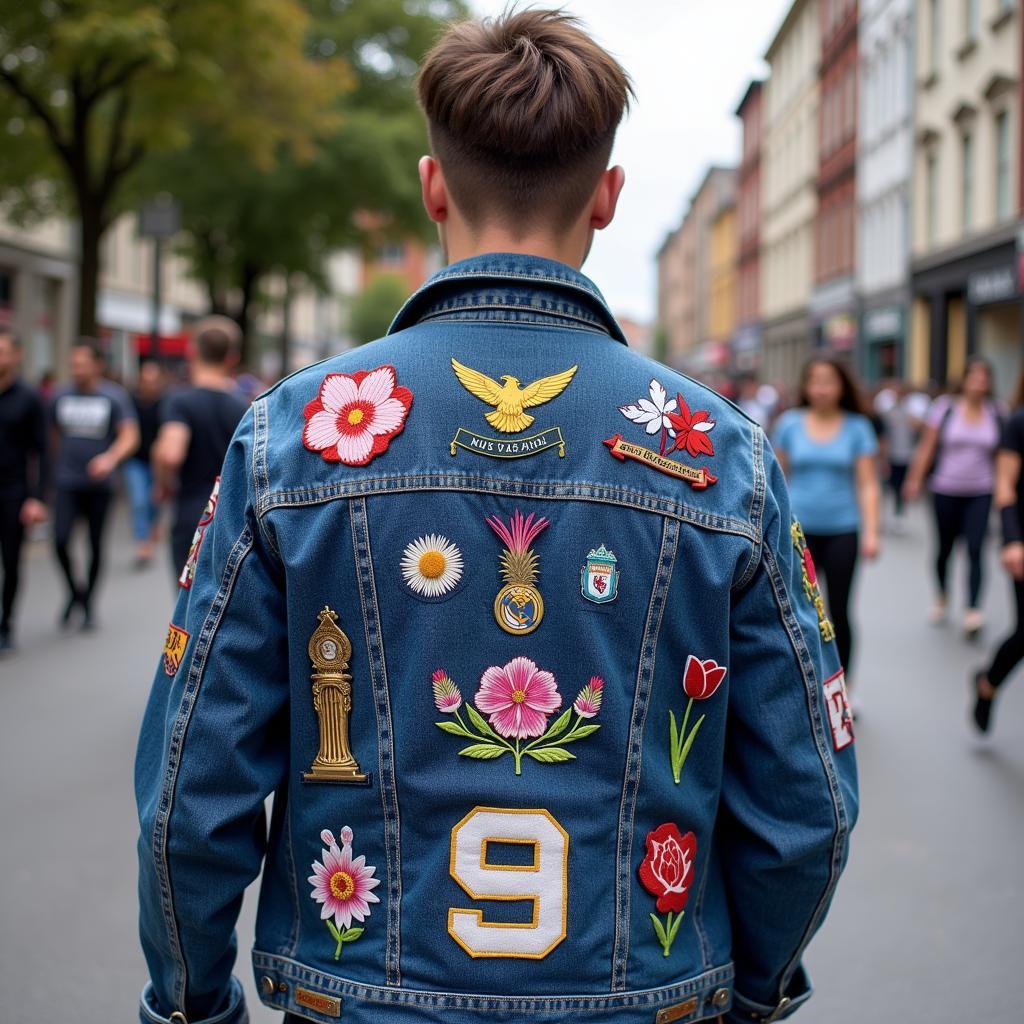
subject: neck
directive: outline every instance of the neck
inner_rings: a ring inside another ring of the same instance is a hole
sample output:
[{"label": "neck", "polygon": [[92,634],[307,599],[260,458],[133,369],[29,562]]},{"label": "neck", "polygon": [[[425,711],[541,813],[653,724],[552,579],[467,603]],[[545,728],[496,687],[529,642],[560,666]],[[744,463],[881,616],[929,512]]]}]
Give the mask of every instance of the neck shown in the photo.
[{"label": "neck", "polygon": [[841,406],[825,407],[820,407],[810,406],[809,411],[822,418],[832,418],[841,414],[842,410]]},{"label": "neck", "polygon": [[15,371],[12,369],[0,371],[0,389],[5,390],[14,382],[16,375]]},{"label": "neck", "polygon": [[225,368],[196,362],[192,368],[191,373],[191,379],[194,386],[215,389],[225,389],[230,383],[230,377]]},{"label": "neck", "polygon": [[590,249],[590,238],[575,228],[571,228],[563,235],[556,237],[543,234],[529,235],[516,235],[494,225],[475,230],[449,222],[442,236],[442,244],[445,249],[448,261],[452,263],[476,256],[497,252],[521,254],[553,260],[570,266],[578,271],[582,266]]}]

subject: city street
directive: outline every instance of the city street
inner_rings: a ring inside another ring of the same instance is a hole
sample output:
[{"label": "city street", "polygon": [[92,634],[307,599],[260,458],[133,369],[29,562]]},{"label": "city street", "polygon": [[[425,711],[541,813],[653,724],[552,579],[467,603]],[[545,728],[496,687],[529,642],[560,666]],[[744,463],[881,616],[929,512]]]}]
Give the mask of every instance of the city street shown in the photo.
[{"label": "city street", "polygon": [[[863,806],[851,860],[831,916],[807,958],[818,993],[796,1019],[806,1024],[1011,1022],[1022,1019],[1024,976],[1019,964],[1024,913],[1024,675],[1016,676],[997,709],[993,738],[980,742],[968,728],[966,675],[1009,624],[1009,587],[993,563],[987,591],[990,625],[980,647],[967,646],[956,629],[941,631],[927,625],[929,534],[919,511],[907,536],[885,536],[883,558],[860,576],[857,605],[862,641],[853,692],[862,709],[856,730]],[[104,1024],[133,1020],[146,972],[136,937],[136,822],[132,786],[132,763],[138,727],[175,591],[164,563],[136,572],[123,515],[118,520],[98,609],[100,627],[94,634],[60,633],[55,624],[63,598],[49,548],[36,541],[26,562],[17,656],[0,661],[0,977],[3,1024],[41,1024],[46,1021]],[[248,960],[255,902],[250,891],[240,928],[239,974],[248,990],[254,1023],[277,1020],[256,1001]],[[955,597],[961,598],[962,566],[958,561]]]}]

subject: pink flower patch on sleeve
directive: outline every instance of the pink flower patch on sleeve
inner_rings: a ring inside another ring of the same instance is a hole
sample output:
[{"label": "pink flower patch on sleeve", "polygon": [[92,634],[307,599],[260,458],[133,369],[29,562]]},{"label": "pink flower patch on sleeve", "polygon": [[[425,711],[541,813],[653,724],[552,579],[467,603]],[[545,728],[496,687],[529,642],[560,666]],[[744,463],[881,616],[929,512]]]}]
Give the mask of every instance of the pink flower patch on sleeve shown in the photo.
[{"label": "pink flower patch on sleeve", "polygon": [[303,432],[303,443],[309,450],[320,453],[326,461],[343,463],[355,467],[367,465],[372,459],[386,451],[392,439],[402,431],[413,399],[412,391],[397,384],[397,373],[392,366],[384,365],[370,371],[358,371],[353,374],[329,373],[321,384],[318,397],[306,405],[304,412],[306,422]]}]

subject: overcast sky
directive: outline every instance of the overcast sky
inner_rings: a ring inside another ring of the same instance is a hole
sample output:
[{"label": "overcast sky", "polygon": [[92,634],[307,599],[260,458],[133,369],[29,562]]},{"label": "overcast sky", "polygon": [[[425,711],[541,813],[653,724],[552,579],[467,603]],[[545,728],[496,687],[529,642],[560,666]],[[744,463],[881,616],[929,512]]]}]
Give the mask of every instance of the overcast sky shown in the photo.
[{"label": "overcast sky", "polygon": [[[615,222],[599,234],[583,272],[595,280],[616,313],[650,321],[654,317],[656,282],[654,255],[666,232],[677,225],[708,164],[737,162],[740,138],[738,121],[732,114],[751,77],[767,72],[761,59],[791,0],[586,0],[553,1],[550,6],[563,6],[581,17],[597,40],[619,59],[633,78],[638,100],[618,132],[613,160],[626,168],[626,183]],[[499,14],[506,0],[471,0],[472,8],[481,15]]]}]

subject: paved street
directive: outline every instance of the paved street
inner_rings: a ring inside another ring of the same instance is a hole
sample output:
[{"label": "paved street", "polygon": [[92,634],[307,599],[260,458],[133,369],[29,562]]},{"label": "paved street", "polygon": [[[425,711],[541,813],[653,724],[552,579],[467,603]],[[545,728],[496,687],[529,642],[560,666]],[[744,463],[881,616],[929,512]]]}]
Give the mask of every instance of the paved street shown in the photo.
[{"label": "paved street", "polygon": [[[1014,1022],[1022,1018],[1024,975],[1020,965],[1024,894],[1021,866],[1024,826],[1024,680],[1018,676],[999,708],[994,739],[983,744],[966,727],[966,670],[981,657],[953,631],[942,633],[925,625],[927,543],[922,522],[909,537],[888,537],[883,559],[860,579],[861,658],[855,685],[864,702],[857,735],[864,807],[848,871],[831,917],[808,959],[819,992],[797,1019],[805,1024]],[[36,544],[29,560],[17,657],[0,662],[0,983],[3,1024],[39,1024],[49,1021],[101,1024],[132,1020],[145,972],[135,933],[135,823],[131,771],[138,724],[174,595],[169,571],[162,566],[135,573],[128,544],[113,553],[99,608],[101,628],[94,635],[60,634],[55,627],[61,593],[48,549]],[[990,578],[990,639],[1007,626],[1009,591],[1003,578]],[[254,1023],[277,1020],[256,1003],[246,955],[238,970],[250,994]],[[254,900],[249,899],[241,925],[240,947],[250,947]],[[127,539],[122,520],[116,536]]]}]

